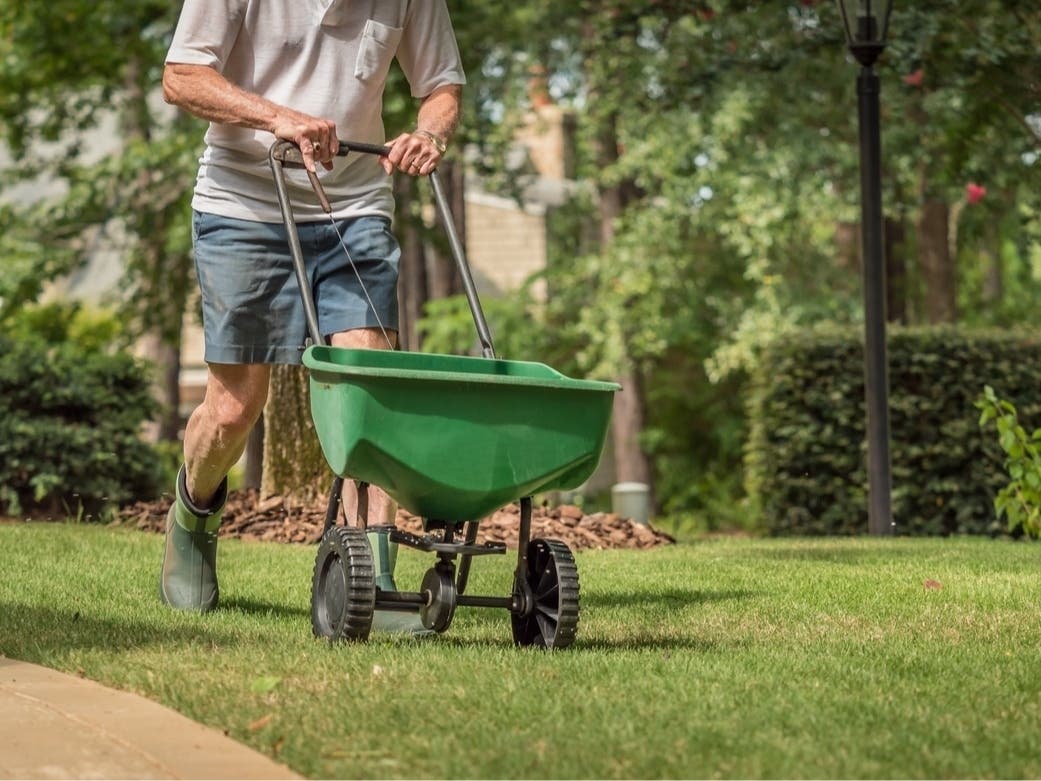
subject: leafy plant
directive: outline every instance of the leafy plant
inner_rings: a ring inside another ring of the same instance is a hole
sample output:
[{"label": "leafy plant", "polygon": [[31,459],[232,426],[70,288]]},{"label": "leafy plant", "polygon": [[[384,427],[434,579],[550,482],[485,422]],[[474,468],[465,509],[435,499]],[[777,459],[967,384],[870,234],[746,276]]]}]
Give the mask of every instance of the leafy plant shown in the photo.
[{"label": "leafy plant", "polygon": [[1041,429],[1035,429],[1029,436],[1019,421],[1017,410],[1011,402],[998,397],[992,387],[988,385],[975,404],[981,411],[979,423],[982,428],[992,421],[997,428],[999,445],[1006,454],[1005,466],[1010,478],[1008,484],[999,491],[993,502],[999,516],[1004,515],[1012,532],[1020,528],[1033,537],[1041,537]]},{"label": "leafy plant", "polygon": [[69,341],[73,343],[80,349],[87,352],[109,352],[129,344],[130,340],[125,324],[113,311],[85,306],[81,302],[60,300],[21,308],[5,323],[6,333],[15,340],[39,338],[51,344]]},{"label": "leafy plant", "polygon": [[155,494],[160,469],[158,453],[139,437],[140,426],[155,410],[144,365],[126,353],[105,352],[112,325],[101,318],[90,328],[73,308],[47,307],[50,317],[41,319],[39,311],[27,310],[0,339],[0,513],[17,514],[24,512],[79,516],[96,514],[109,505]]}]

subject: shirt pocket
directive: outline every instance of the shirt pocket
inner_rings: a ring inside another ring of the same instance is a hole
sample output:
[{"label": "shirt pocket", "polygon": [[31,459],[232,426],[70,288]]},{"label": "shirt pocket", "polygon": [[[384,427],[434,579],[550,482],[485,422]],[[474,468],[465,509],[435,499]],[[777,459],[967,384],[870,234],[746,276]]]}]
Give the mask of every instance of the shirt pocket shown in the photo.
[{"label": "shirt pocket", "polygon": [[362,81],[382,80],[387,74],[403,34],[403,28],[393,27],[370,19],[366,21],[355,64],[355,76]]}]

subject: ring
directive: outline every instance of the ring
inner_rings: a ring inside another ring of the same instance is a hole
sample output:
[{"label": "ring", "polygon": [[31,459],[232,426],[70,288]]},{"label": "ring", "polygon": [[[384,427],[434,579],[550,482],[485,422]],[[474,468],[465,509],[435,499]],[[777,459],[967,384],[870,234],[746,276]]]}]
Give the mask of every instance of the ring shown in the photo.
[{"label": "ring", "polygon": [[321,146],[320,142],[312,142],[312,146],[314,150],[318,151],[321,147]]}]

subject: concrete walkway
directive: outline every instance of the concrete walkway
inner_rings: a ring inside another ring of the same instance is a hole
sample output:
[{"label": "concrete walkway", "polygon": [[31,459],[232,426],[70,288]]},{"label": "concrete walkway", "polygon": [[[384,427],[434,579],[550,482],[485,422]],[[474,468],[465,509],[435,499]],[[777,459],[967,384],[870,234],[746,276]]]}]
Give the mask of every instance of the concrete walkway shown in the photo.
[{"label": "concrete walkway", "polygon": [[291,770],[211,729],[195,723],[176,712],[134,694],[109,689],[97,683],[0,656],[0,779],[298,779]]}]

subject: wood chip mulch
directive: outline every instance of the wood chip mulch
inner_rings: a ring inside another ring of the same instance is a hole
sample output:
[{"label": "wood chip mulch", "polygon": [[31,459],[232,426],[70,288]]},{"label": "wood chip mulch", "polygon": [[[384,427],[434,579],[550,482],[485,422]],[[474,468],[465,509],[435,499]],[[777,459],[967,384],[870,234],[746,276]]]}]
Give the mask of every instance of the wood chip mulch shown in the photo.
[{"label": "wood chip mulch", "polygon": [[[241,490],[229,494],[220,536],[269,541],[310,544],[319,542],[324,524],[325,504],[300,506],[278,495],[262,500],[256,490]],[[649,548],[675,542],[672,537],[654,528],[611,513],[600,512],[587,515],[573,504],[555,507],[539,506],[533,508],[531,537],[560,539],[572,549]],[[519,505],[513,504],[501,509],[479,523],[478,542],[505,542],[511,549],[516,547],[519,522]],[[170,502],[168,498],[150,502],[140,502],[123,507],[116,522],[143,530],[163,532]],[[422,535],[422,520],[418,517],[400,509],[397,518],[398,528]]]}]

